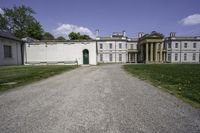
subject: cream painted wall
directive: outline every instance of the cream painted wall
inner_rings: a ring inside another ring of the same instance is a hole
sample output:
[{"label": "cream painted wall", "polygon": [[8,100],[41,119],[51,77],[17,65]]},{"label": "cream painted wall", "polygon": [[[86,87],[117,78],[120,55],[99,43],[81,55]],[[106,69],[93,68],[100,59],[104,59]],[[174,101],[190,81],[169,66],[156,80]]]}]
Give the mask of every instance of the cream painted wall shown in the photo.
[{"label": "cream painted wall", "polygon": [[40,63],[45,62],[49,63],[54,62],[61,62],[66,61],[64,62],[76,61],[77,59],[78,63],[79,64],[83,64],[83,50],[86,49],[89,51],[89,64],[94,65],[98,64],[97,63],[96,43],[95,41],[94,41],[90,41],[86,42],[43,42],[36,42],[31,44],[26,43],[25,46],[25,55],[24,53],[25,62],[26,64],[35,63]]}]

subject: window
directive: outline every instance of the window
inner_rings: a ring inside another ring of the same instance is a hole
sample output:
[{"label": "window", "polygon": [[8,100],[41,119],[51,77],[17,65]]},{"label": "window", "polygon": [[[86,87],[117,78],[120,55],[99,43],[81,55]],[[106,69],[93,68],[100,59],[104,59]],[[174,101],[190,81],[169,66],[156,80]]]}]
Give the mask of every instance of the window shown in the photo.
[{"label": "window", "polygon": [[168,54],[168,61],[171,61],[171,54]]},{"label": "window", "polygon": [[171,43],[168,43],[168,48],[171,48]]},{"label": "window", "polygon": [[178,43],[175,43],[175,48],[178,48]]},{"label": "window", "polygon": [[103,54],[100,54],[100,61],[103,61]]},{"label": "window", "polygon": [[188,54],[184,53],[184,60],[187,60],[187,55]]},{"label": "window", "polygon": [[120,42],[119,44],[119,49],[123,48],[122,47],[122,44]]},{"label": "window", "polygon": [[184,48],[187,48],[187,43],[184,43]]},{"label": "window", "polygon": [[112,61],[112,54],[109,54],[109,60]]},{"label": "window", "polygon": [[179,60],[178,59],[178,54],[176,52],[175,57],[175,61]]},{"label": "window", "polygon": [[193,60],[196,60],[196,53],[193,53]]},{"label": "window", "polygon": [[126,45],[126,50],[127,48],[127,43]]},{"label": "window", "polygon": [[196,48],[196,43],[193,43],[193,48]]},{"label": "window", "polygon": [[122,54],[119,54],[119,61],[122,61]]},{"label": "window", "polygon": [[11,58],[12,56],[12,51],[11,46],[4,45],[4,57],[7,58]]},{"label": "window", "polygon": [[100,44],[100,49],[103,49],[103,44]]},{"label": "window", "polygon": [[131,44],[131,49],[133,49],[133,44]]},{"label": "window", "polygon": [[109,44],[110,49],[112,49],[112,43]]}]

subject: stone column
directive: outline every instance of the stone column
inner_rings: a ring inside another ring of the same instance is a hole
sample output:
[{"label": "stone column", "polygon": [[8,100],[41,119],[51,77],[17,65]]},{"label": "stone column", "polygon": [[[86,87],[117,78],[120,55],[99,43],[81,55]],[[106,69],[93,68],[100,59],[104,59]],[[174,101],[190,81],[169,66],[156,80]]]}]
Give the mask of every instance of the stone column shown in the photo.
[{"label": "stone column", "polygon": [[146,63],[148,63],[149,62],[148,57],[148,50],[149,52],[148,47],[148,43],[146,43]]},{"label": "stone column", "polygon": [[158,50],[157,52],[158,47],[157,49],[158,45],[158,43],[155,43],[155,61],[157,64],[158,61],[158,57],[157,55],[158,53],[157,54]]},{"label": "stone column", "polygon": [[164,61],[162,59],[163,55],[162,57],[163,51],[162,53],[163,47],[163,43],[160,43],[160,62]]},{"label": "stone column", "polygon": [[151,43],[150,46],[150,61],[153,62],[153,43]]},{"label": "stone column", "polygon": [[129,63],[131,63],[131,56],[129,52]]}]

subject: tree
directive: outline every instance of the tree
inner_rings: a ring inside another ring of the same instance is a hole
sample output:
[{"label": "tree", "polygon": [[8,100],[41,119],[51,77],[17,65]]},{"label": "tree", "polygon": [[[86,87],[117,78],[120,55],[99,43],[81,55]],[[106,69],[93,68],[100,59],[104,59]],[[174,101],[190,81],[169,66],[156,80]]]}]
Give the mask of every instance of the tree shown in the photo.
[{"label": "tree", "polygon": [[80,33],[71,32],[68,36],[70,40],[78,40],[80,37]]},{"label": "tree", "polygon": [[47,32],[46,31],[43,35],[42,39],[45,40],[54,40],[55,39],[53,35],[51,33]]},{"label": "tree", "polygon": [[86,35],[82,35],[79,33],[71,32],[68,36],[70,40],[89,40],[92,38],[90,36]]},{"label": "tree", "polygon": [[0,14],[0,30],[2,31],[6,31],[12,33],[16,36],[20,38],[28,37],[28,36],[36,39],[40,39],[43,32],[42,26],[40,24],[33,16],[35,13],[32,8],[31,8],[23,5],[18,7],[16,6],[10,9],[8,8],[3,8],[4,14]]},{"label": "tree", "polygon": [[62,41],[67,40],[62,36],[60,36],[55,39],[58,40]]}]

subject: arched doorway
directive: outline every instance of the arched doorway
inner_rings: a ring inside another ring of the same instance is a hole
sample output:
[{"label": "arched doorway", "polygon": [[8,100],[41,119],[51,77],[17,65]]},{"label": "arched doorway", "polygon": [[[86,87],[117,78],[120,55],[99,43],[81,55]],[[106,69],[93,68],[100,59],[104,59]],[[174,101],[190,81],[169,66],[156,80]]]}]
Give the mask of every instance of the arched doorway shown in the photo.
[{"label": "arched doorway", "polygon": [[83,52],[83,64],[89,64],[89,51],[86,49],[84,49]]}]

